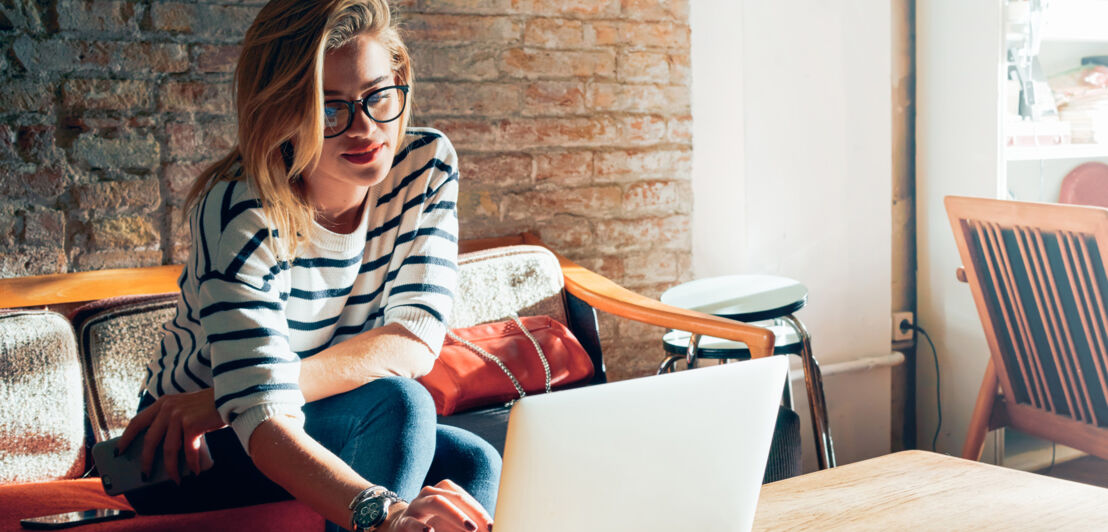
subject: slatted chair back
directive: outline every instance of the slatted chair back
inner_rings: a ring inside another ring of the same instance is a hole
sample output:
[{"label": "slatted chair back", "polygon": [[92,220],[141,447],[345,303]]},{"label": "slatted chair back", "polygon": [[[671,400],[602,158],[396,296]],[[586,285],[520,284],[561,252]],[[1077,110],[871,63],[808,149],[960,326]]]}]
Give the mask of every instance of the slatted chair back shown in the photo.
[{"label": "slatted chair back", "polygon": [[1104,265],[1108,264],[1108,209],[1070,205],[1044,204],[948,196],[945,203],[964,268],[964,280],[969,283],[991,353],[963,453],[965,458],[978,459],[987,429],[1007,426],[1108,459],[1108,279]]}]

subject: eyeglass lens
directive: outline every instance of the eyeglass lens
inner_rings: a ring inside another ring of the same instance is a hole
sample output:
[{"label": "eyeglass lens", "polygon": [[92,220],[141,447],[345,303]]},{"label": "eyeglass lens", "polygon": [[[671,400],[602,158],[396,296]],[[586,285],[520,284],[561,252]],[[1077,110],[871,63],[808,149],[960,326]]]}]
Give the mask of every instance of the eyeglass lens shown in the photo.
[{"label": "eyeglass lens", "polygon": [[373,120],[380,123],[389,122],[398,118],[404,110],[406,94],[402,87],[389,87],[372,92],[361,100],[354,101],[338,100],[331,100],[324,103],[324,137],[330,137],[337,136],[349,128],[353,121],[352,112],[355,106],[359,106]]}]

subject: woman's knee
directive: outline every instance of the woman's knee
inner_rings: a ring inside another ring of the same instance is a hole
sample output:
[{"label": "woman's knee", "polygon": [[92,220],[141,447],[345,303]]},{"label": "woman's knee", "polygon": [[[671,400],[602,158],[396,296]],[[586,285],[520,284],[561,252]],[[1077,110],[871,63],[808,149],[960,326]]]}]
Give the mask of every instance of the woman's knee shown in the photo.
[{"label": "woman's knee", "polygon": [[381,410],[399,415],[427,420],[436,420],[435,406],[432,397],[424,387],[413,379],[401,377],[384,377],[371,382],[361,387],[360,390],[366,390],[373,395]]}]

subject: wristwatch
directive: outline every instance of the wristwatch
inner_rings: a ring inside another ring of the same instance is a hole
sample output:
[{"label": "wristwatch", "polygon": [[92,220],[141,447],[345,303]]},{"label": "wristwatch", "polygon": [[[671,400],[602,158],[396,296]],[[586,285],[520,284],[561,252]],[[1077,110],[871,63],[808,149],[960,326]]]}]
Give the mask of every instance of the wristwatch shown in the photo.
[{"label": "wristwatch", "polygon": [[371,532],[385,521],[389,514],[389,507],[393,504],[403,500],[395,493],[380,486],[372,486],[358,494],[350,504],[349,508],[353,510],[351,529],[355,532]]}]

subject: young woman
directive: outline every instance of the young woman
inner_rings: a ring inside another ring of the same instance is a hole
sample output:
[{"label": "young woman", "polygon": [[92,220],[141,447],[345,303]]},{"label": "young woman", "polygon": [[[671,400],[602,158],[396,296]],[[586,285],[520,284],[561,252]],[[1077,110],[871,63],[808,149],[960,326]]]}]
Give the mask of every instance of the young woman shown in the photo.
[{"label": "young woman", "polygon": [[[456,280],[457,230],[457,159],[450,142],[436,130],[406,128],[411,107],[412,71],[408,53],[392,23],[385,0],[273,0],[261,10],[247,34],[235,76],[239,145],[200,176],[190,194],[192,249],[182,277],[176,315],[165,327],[160,356],[149,364],[143,403],[118,444],[124,450],[143,430],[143,464],[148,473],[159,446],[176,484],[147,488],[127,494],[137,511],[149,513],[205,510],[295,497],[342,527],[386,531],[469,531],[490,529],[501,459],[489,444],[468,432],[437,424],[430,396],[412,378],[428,373],[442,344]],[[188,468],[201,474],[179,478],[176,473],[182,449]],[[206,470],[208,450],[215,464]]]}]

